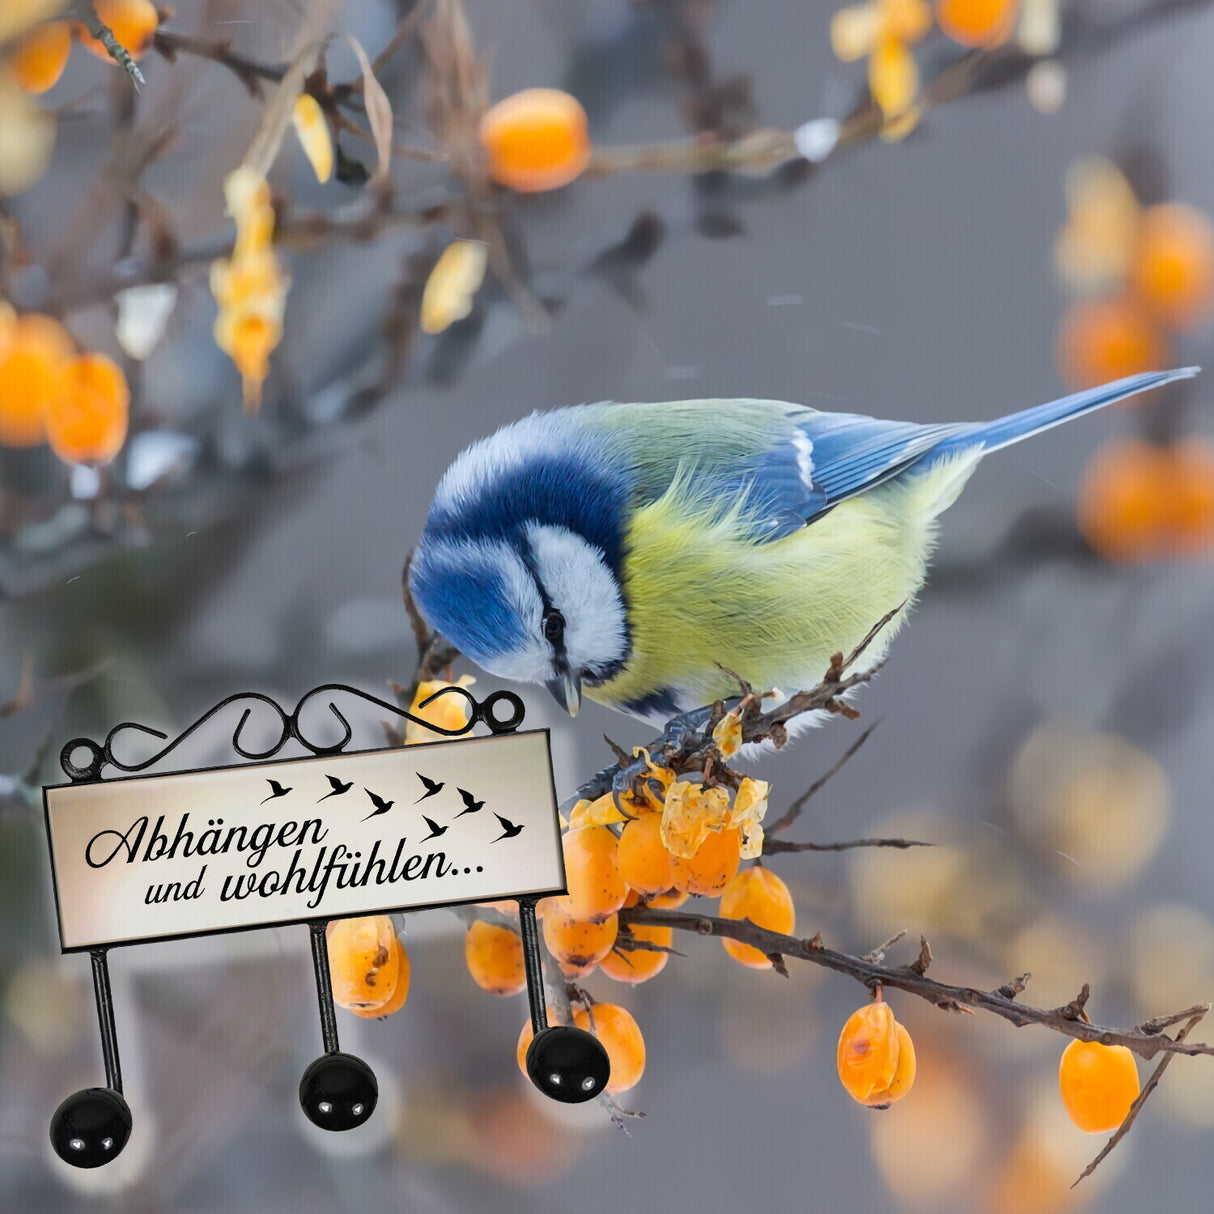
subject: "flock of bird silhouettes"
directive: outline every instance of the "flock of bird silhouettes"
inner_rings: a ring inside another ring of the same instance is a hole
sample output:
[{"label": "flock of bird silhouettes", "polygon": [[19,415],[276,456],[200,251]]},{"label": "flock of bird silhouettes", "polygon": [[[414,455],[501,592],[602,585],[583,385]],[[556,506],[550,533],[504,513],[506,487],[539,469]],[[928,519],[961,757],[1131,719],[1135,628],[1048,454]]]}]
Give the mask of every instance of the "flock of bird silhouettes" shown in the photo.
[{"label": "flock of bird silhouettes", "polygon": [[[395,805],[395,800],[387,800],[368,789],[363,788],[374,807],[363,821],[387,812]],[[472,793],[456,787],[465,807],[455,817],[459,817],[481,811],[485,804],[484,800],[478,800]],[[353,781],[343,781],[333,775],[325,774],[332,789],[319,798],[317,803],[331,797],[345,795],[353,786]],[[431,780],[417,771],[417,776],[427,791],[413,804],[418,804],[440,793],[446,786],[445,782]],[[504,832],[490,842],[516,837],[524,828],[523,824],[516,824],[499,814],[494,812]],[[418,842],[423,843],[444,834],[451,824],[441,825],[423,813],[422,818],[431,833]],[[284,796],[294,790],[273,779],[266,779],[272,791],[261,803]]]}]

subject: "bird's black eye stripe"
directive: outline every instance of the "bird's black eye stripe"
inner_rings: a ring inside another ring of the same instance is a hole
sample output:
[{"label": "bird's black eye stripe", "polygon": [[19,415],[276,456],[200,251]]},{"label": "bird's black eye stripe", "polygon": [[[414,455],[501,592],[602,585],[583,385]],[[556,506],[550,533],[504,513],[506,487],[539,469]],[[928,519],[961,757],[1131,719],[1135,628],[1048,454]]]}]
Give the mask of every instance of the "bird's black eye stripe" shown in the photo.
[{"label": "bird's black eye stripe", "polygon": [[552,609],[545,613],[542,619],[542,631],[545,638],[551,642],[556,642],[563,634],[565,627],[565,620],[560,610]]}]

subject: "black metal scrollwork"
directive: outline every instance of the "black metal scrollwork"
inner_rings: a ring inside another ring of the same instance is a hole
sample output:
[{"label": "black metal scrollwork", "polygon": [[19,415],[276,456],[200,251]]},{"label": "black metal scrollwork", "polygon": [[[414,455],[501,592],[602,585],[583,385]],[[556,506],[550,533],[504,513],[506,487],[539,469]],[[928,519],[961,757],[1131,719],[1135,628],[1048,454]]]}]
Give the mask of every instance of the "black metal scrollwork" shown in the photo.
[{"label": "black metal scrollwork", "polygon": [[[341,753],[353,737],[352,725],[331,698],[327,706],[342,727],[343,735],[336,743],[320,744],[312,741],[302,732],[300,717],[305,706],[312,698],[325,693],[349,694],[438,734],[451,738],[468,734],[477,724],[484,723],[493,734],[512,733],[522,722],[526,710],[522,699],[511,691],[495,691],[480,702],[464,687],[447,685],[418,705],[421,710],[446,695],[459,694],[466,700],[470,719],[461,727],[453,730],[429,722],[394,704],[349,685],[333,683],[317,687],[304,694],[290,713],[268,696],[257,692],[238,692],[221,700],[155,754],[137,763],[125,763],[114,755],[114,740],[122,731],[133,730],[161,740],[169,738],[164,732],[130,721],[112,727],[102,744],[88,738],[75,738],[64,746],[59,757],[62,769],[74,784],[98,780],[106,765],[127,773],[141,772],[159,762],[213,717],[237,701],[254,701],[244,710],[231,735],[233,748],[243,758],[254,761],[270,758],[292,739],[317,756]],[[277,715],[281,728],[278,739],[265,750],[251,750],[242,745],[241,735],[257,703],[266,705]],[[74,762],[73,755],[82,748],[90,755],[86,763]],[[505,705],[509,712],[499,717],[497,707]]]}]

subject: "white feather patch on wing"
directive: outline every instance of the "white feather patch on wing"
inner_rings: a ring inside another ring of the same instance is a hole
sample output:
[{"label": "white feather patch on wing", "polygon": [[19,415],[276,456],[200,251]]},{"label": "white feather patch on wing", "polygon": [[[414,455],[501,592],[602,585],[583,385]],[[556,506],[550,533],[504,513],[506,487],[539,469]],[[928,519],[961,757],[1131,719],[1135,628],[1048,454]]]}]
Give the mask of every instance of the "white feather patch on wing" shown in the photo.
[{"label": "white feather patch on wing", "polygon": [[552,525],[530,524],[525,532],[532,551],[538,576],[554,606],[563,614],[566,622],[564,642],[571,670],[600,670],[624,657],[628,645],[624,607],[617,582],[600,549],[566,528]]},{"label": "white feather patch on wing", "polygon": [[795,450],[800,478],[806,489],[813,489],[813,463],[812,456],[814,448],[812,440],[800,428],[793,431],[791,440]]}]

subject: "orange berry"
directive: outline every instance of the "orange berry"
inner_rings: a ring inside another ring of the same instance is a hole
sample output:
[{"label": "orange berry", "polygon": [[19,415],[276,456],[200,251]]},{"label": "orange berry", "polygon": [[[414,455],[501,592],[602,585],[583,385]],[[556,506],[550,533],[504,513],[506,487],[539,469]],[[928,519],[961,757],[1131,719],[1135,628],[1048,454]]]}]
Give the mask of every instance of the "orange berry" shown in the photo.
[{"label": "orange berry", "polygon": [[110,461],[122,447],[128,430],[129,391],[123,371],[110,358],[99,354],[85,354],[71,361],[66,368],[62,393],[48,404],[44,417],[47,439],[53,451],[65,462],[98,464]]},{"label": "orange berry", "polygon": [[1169,532],[1170,549],[1182,554],[1191,554],[1207,550],[1214,546],[1214,445],[1207,440],[1189,439],[1177,444],[1171,451],[1171,482]]},{"label": "orange berry", "polygon": [[1175,329],[1188,329],[1207,315],[1214,296],[1214,228],[1204,214],[1183,204],[1169,203],[1150,207],[1141,215],[1131,268],[1132,283],[1139,298],[1166,324]]},{"label": "orange berry", "polygon": [[[614,980],[634,985],[642,983],[653,977],[664,969],[670,954],[663,951],[640,949],[622,950],[616,947],[599,962],[599,967],[606,975]],[[633,939],[667,948],[672,947],[673,933],[671,928],[638,924],[631,927],[631,935]]]},{"label": "orange berry", "polygon": [[400,1011],[407,1000],[410,988],[411,976],[411,965],[407,954],[399,937],[394,937],[392,947],[396,955],[397,976],[393,990],[386,1003],[381,1006],[373,1008],[355,1007],[347,1008],[355,1014],[366,1019],[380,1019]]},{"label": "orange berry", "polygon": [[[727,919],[746,919],[761,927],[786,934],[792,932],[795,922],[795,910],[792,897],[786,885],[776,874],[758,864],[739,873],[730,883],[721,896],[719,915]],[[726,952],[739,963],[757,969],[771,968],[769,957],[758,949],[724,937],[721,942]]]},{"label": "orange berry", "polygon": [[694,856],[689,859],[671,855],[672,885],[680,891],[715,897],[721,893],[739,871],[741,842],[740,832],[736,829],[710,831]]},{"label": "orange berry", "polygon": [[40,94],[52,88],[64,71],[71,49],[71,29],[66,21],[55,21],[36,26],[18,42],[9,59],[10,67],[19,86],[28,93]]},{"label": "orange berry", "polygon": [[349,1009],[377,1010],[385,1006],[395,993],[403,950],[397,951],[393,946],[395,934],[391,920],[387,915],[374,916],[339,920],[331,925],[328,940],[329,968],[335,1003]]},{"label": "orange berry", "polygon": [[465,937],[465,959],[470,974],[479,987],[491,993],[507,996],[519,993],[526,986],[526,979],[521,938],[516,931],[477,919],[469,928]]},{"label": "orange berry", "polygon": [[1057,338],[1056,355],[1061,374],[1070,387],[1079,390],[1134,374],[1157,369],[1170,363],[1169,345],[1144,306],[1131,296],[1125,295],[1110,299],[1082,300],[1073,304],[1064,318]]},{"label": "orange berry", "polygon": [[1018,0],[936,0],[936,18],[941,30],[952,40],[966,47],[994,47],[1005,41],[1013,31],[1019,6]]},{"label": "orange berry", "polygon": [[1166,541],[1172,472],[1167,452],[1155,445],[1136,438],[1109,442],[1092,457],[1084,473],[1079,492],[1077,522],[1083,538],[1094,551],[1109,559],[1135,560],[1159,554]]},{"label": "orange berry", "polygon": [[513,95],[496,104],[485,113],[480,123],[480,140],[488,155],[488,174],[499,183],[522,192],[534,192],[556,189],[576,179],[589,163],[591,151],[585,112],[578,100],[557,89],[534,88]]},{"label": "orange berry", "polygon": [[608,1094],[614,1095],[630,1089],[639,1081],[644,1071],[646,1060],[645,1043],[638,1025],[630,1013],[618,1005],[607,1003],[595,1003],[589,1011],[580,1007],[574,1009],[573,1018],[575,1026],[594,1033],[607,1052],[611,1067],[611,1076],[605,1089]]},{"label": "orange berry", "polygon": [[[136,60],[140,59],[149,48],[159,23],[157,10],[150,0],[95,0],[95,11],[103,23],[109,27],[118,43]],[[83,46],[93,54],[109,63],[114,62],[103,44],[92,36],[83,26],[77,26],[77,32]]]},{"label": "orange berry", "polygon": [[906,1029],[895,1020],[892,1009],[880,999],[856,1010],[845,1023],[837,1046],[837,1070],[843,1086],[856,1101],[869,1107],[885,1108],[905,1095],[913,1083],[916,1065],[913,1043]]},{"label": "orange berry", "polygon": [[1073,1040],[1062,1053],[1059,1072],[1060,1091],[1068,1116],[1079,1129],[1089,1133],[1101,1133],[1114,1130],[1123,1122],[1140,1089],[1137,1069],[1133,1054],[1125,1046],[1106,1046],[1100,1043]]},{"label": "orange berry", "polygon": [[0,352],[0,444],[20,447],[37,445],[45,439],[45,411],[63,392],[65,370],[74,354],[74,343],[63,326],[51,317],[35,314],[19,316],[9,327],[6,341]]},{"label": "orange berry", "polygon": [[645,813],[626,824],[619,838],[618,861],[620,874],[629,887],[647,897],[661,894],[673,886],[671,858],[661,840],[661,815],[654,813]]},{"label": "orange berry", "polygon": [[563,846],[568,893],[562,900],[567,912],[576,919],[600,921],[620,910],[628,891],[618,865],[618,839],[610,829],[604,826],[588,826],[567,831],[563,838]]},{"label": "orange berry", "polygon": [[597,923],[573,918],[559,902],[547,908],[543,922],[543,937],[548,950],[556,958],[566,976],[584,976],[613,948],[618,929],[618,916],[613,914],[604,921]]},{"label": "orange berry", "polygon": [[664,893],[645,898],[646,905],[656,909],[676,909],[682,906],[690,896],[688,892],[672,888]]},{"label": "orange berry", "polygon": [[[529,1078],[526,1067],[526,1055],[534,1035],[530,1016],[529,1014],[523,1025],[518,1038],[516,1048],[516,1059],[519,1068],[524,1077]],[[555,1008],[548,1004],[546,1010],[548,1026],[560,1024]]]}]

